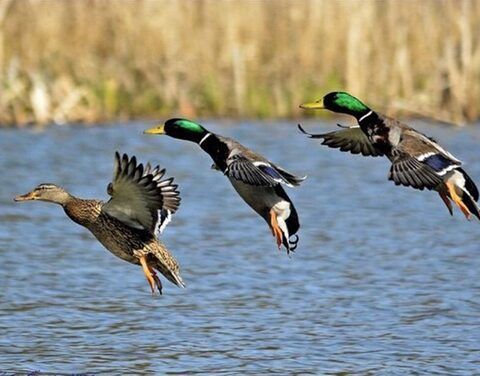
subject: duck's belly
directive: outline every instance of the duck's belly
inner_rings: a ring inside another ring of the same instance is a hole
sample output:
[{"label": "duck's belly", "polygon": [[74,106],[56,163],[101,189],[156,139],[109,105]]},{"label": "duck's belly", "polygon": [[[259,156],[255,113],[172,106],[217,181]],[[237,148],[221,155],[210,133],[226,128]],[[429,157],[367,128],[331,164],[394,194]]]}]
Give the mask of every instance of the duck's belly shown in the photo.
[{"label": "duck's belly", "polygon": [[103,204],[100,202],[94,202],[91,206],[91,211],[88,215],[74,207],[66,207],[65,212],[73,221],[89,230],[104,247],[113,254],[123,260],[135,264],[139,264],[139,257],[143,252],[155,239],[152,235],[145,231],[141,231],[131,228],[115,218],[101,212],[101,208]]},{"label": "duck's belly", "polygon": [[113,254],[123,260],[135,264],[139,264],[139,258],[134,254],[141,252],[145,247],[145,243],[140,240],[137,241],[138,234],[136,234],[130,229],[122,224],[118,223],[116,225],[116,231],[112,232],[108,230],[110,228],[100,221],[91,226],[88,227],[91,232],[104,247]]},{"label": "duck's belly", "polygon": [[116,256],[125,261],[135,264],[139,264],[138,257],[134,256],[133,250],[126,246],[128,244],[122,243],[120,239],[108,238],[107,239],[99,237],[94,234],[101,244],[109,251]]},{"label": "duck's belly", "polygon": [[263,217],[268,220],[268,212],[273,208],[277,215],[287,218],[290,212],[290,203],[276,194],[274,187],[253,186],[232,178],[228,178],[236,191],[251,208]]}]

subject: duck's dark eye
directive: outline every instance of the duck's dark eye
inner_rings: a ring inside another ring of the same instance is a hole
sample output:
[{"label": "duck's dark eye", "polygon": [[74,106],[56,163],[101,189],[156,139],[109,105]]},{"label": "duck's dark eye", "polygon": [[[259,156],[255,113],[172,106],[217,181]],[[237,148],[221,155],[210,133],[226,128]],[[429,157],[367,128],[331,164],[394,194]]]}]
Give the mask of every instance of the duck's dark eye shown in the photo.
[{"label": "duck's dark eye", "polygon": [[107,193],[110,195],[114,194],[113,193],[113,187],[112,183],[109,183],[107,187]]}]

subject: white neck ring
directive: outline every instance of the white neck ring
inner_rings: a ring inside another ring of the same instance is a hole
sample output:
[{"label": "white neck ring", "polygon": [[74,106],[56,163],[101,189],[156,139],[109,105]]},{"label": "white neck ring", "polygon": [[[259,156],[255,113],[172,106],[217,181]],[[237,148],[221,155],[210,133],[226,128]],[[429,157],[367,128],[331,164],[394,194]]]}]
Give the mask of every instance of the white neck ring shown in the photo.
[{"label": "white neck ring", "polygon": [[366,118],[370,116],[373,112],[371,109],[367,114],[363,115],[358,121],[359,123]]},{"label": "white neck ring", "polygon": [[212,133],[207,133],[200,141],[198,144],[200,147],[201,145],[211,134]]}]

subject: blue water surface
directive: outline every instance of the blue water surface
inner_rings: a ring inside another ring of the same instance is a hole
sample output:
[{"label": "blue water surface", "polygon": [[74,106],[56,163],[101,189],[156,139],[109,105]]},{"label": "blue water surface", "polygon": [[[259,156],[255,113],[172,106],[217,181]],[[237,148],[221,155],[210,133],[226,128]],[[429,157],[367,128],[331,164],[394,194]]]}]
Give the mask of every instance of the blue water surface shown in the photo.
[{"label": "blue water surface", "polygon": [[[1,130],[0,137],[0,371],[113,374],[178,374],[195,373],[252,374],[401,375],[410,374],[471,375],[480,373],[480,221],[468,222],[457,208],[452,218],[436,193],[395,186],[386,179],[389,167],[387,159],[355,156],[325,147],[297,132],[295,121],[269,122],[228,122],[208,120],[203,123],[212,131],[233,137],[294,173],[309,176],[301,187],[286,190],[297,207],[302,225],[298,250],[290,259],[283,251],[279,252],[265,222],[243,203],[222,173],[210,169],[211,159],[195,145],[166,137],[141,135],[151,123],[141,122],[99,127],[56,126],[39,133],[31,130]],[[180,185],[182,205],[161,239],[179,261],[187,289],[180,289],[164,280],[164,296],[152,296],[140,267],[121,261],[105,250],[88,231],[69,220],[58,206],[41,202],[17,204],[11,198],[45,182],[58,183],[79,197],[107,198],[106,188],[113,171],[114,150],[136,155],[139,160],[162,164]],[[436,138],[463,162],[468,173],[480,183],[479,145],[480,127],[454,128],[414,121],[412,125]],[[334,122],[308,121],[304,128],[318,132],[336,128]]]}]

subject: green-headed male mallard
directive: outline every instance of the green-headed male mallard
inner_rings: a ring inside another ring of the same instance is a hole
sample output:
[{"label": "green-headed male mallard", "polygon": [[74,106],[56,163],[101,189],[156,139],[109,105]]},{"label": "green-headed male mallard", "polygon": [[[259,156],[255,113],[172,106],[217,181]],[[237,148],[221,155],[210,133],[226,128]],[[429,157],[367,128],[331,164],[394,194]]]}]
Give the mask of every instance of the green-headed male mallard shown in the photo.
[{"label": "green-headed male mallard", "polygon": [[[260,155],[250,150],[234,140],[210,132],[201,125],[187,119],[173,118],[160,125],[147,130],[143,133],[150,134],[162,134],[196,143],[206,152],[210,155],[214,162],[213,168],[221,171],[226,175],[237,192],[250,207],[266,220],[276,240],[277,246],[284,245],[288,253],[295,250],[298,240],[296,233],[300,227],[297,212],[292,202],[281,185],[283,184],[290,187],[299,185],[305,178],[297,177],[272,163]],[[289,239],[295,235],[294,239]]]},{"label": "green-headed male mallard", "polygon": [[157,166],[153,169],[149,163],[145,166],[138,164],[134,155],[130,160],[125,153],[121,158],[118,152],[115,154],[114,179],[107,187],[107,192],[112,198],[107,202],[89,199],[80,199],[70,194],[62,188],[53,184],[41,184],[29,193],[15,197],[15,201],[27,201],[38,200],[60,204],[69,218],[90,230],[103,246],[115,255],[124,260],[134,264],[141,265],[153,294],[156,287],[161,295],[162,285],[154,269],[158,270],[162,274],[170,281],[176,285],[184,288],[184,284],[180,276],[178,263],[165,247],[157,238],[156,233],[162,231],[178,208],[180,203],[180,199],[176,184],[173,184],[173,178],[162,179],[166,171]]},{"label": "green-headed male mallard", "polygon": [[438,144],[435,140],[396,120],[375,112],[359,100],[346,92],[330,92],[317,102],[303,104],[299,107],[306,109],[327,109],[331,111],[350,115],[355,117],[359,126],[346,128],[336,131],[323,134],[309,134],[299,125],[301,131],[311,137],[324,139],[322,144],[345,151],[366,156],[386,156],[392,163],[388,178],[394,181],[396,185],[410,186],[421,190],[425,188],[437,191],[451,214],[453,213],[450,198],[459,208],[469,220],[472,213],[480,219],[480,212],[477,203],[479,196],[478,189],[473,181],[461,167],[461,162]]}]

